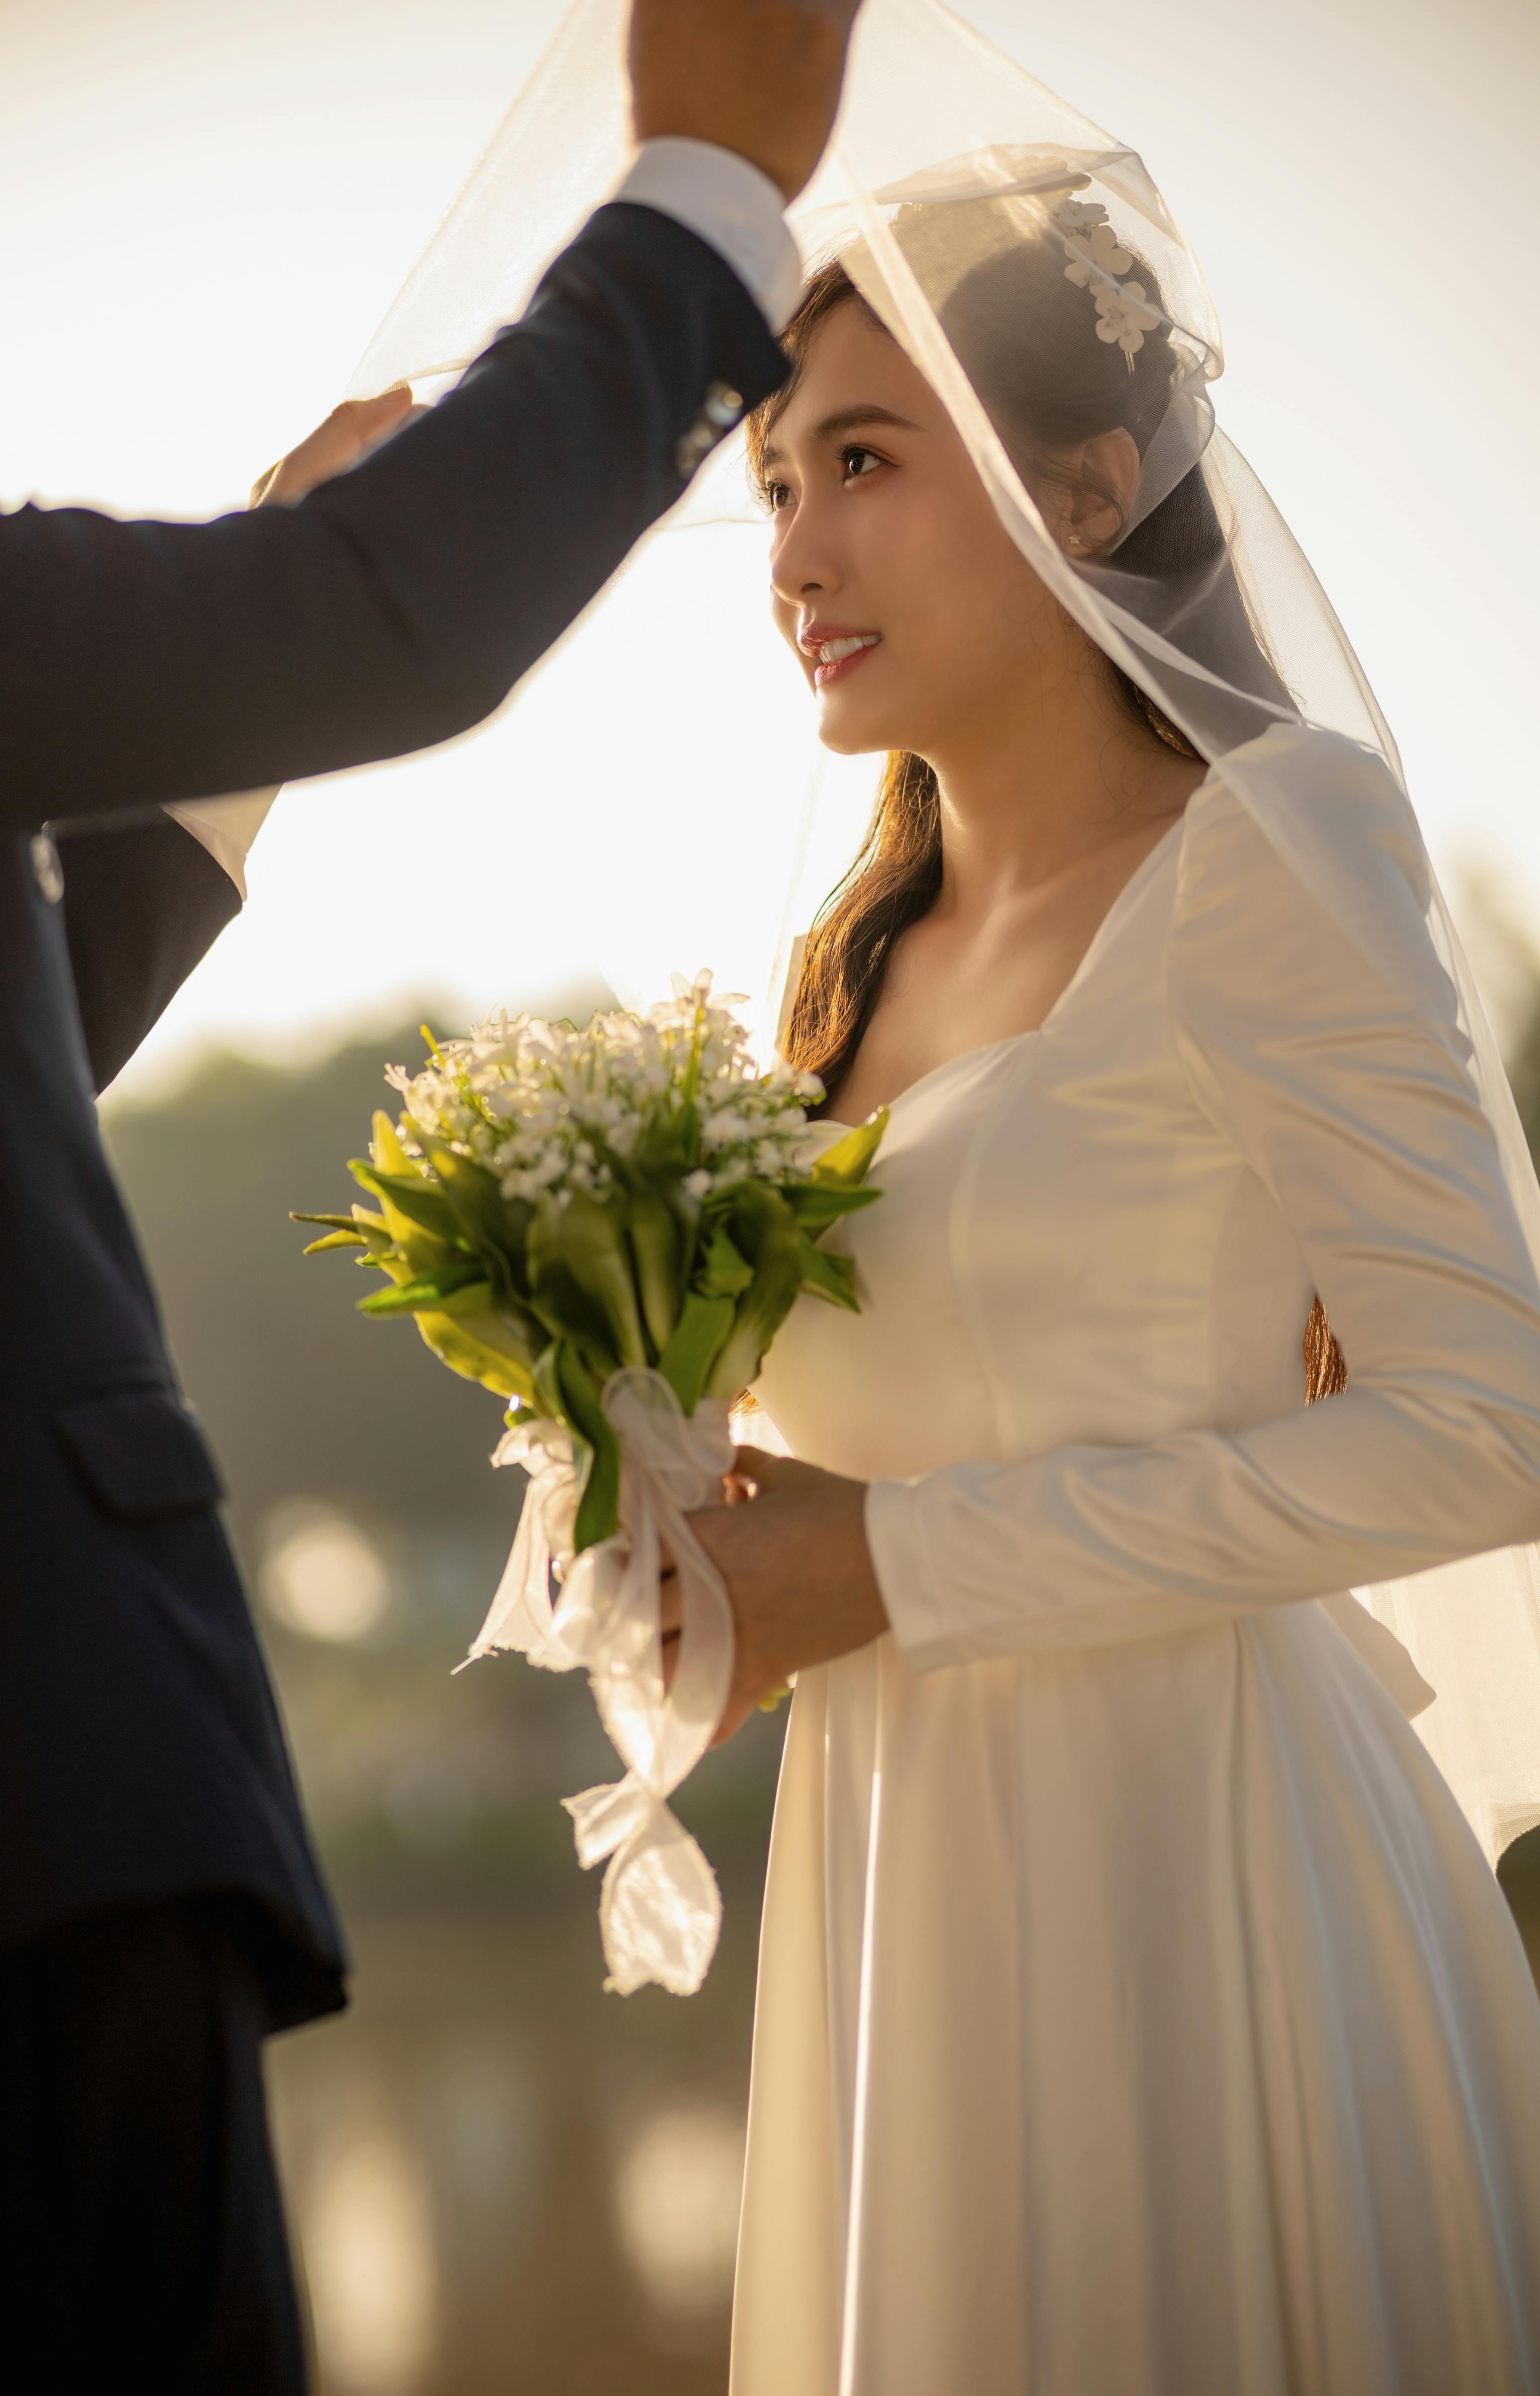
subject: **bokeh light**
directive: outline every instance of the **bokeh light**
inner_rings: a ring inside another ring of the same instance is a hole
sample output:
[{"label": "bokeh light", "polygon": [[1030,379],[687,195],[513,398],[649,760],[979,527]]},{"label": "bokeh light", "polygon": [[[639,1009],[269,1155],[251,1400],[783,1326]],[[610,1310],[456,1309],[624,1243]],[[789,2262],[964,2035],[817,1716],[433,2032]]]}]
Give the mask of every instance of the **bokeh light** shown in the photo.
[{"label": "bokeh light", "polygon": [[732,2284],[741,2199],[745,2139],[743,2116],[723,2105],[703,2099],[662,2106],[635,2123],[616,2165],[614,2200],[619,2243],[663,2328],[688,2347],[692,2332],[718,2313]]},{"label": "bokeh light", "polygon": [[356,1524],[325,1505],[300,1501],[275,1511],[268,1519],[259,1578],[259,1596],[269,1612],[288,1628],[314,1640],[342,1644],[365,1640],[379,1629],[391,1609],[390,1574],[378,1546]]}]

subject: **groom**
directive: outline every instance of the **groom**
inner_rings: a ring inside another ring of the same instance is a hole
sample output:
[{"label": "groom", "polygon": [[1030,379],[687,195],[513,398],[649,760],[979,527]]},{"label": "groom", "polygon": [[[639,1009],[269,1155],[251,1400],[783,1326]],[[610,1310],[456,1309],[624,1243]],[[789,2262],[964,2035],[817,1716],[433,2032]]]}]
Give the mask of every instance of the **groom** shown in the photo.
[{"label": "groom", "polygon": [[311,1853],[249,1616],[217,1513],[220,1484],[165,1353],[153,1299],[97,1136],[90,1081],[113,1072],[235,904],[218,839],[157,814],[160,806],[326,772],[445,739],[487,713],[574,618],[735,419],[784,379],[775,331],[795,295],[795,260],[780,211],[810,176],[832,122],[855,0],[634,0],[629,51],[639,157],[630,178],[549,272],[529,309],[435,409],[362,458],[405,403],[342,412],[277,472],[269,507],[204,526],[119,523],[81,510],[0,514],[0,2303],[14,2384],[60,2391],[122,2384],[217,2396],[289,2396],[304,2383],[296,2310],[262,2105],[260,2039],[342,2003],[340,1942]]}]

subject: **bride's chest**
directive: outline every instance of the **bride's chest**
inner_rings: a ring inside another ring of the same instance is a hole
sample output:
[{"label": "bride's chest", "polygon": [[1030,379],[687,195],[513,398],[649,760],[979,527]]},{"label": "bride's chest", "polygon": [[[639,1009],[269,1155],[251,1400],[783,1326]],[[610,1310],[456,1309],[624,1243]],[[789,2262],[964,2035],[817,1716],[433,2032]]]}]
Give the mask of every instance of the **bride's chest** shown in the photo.
[{"label": "bride's chest", "polygon": [[853,1317],[804,1295],[777,1337],[758,1389],[762,1402],[796,1453],[862,1476],[922,1471],[946,1461],[1018,1452],[1023,1441],[1080,1435],[1075,1425],[1103,1423],[1107,1395],[1133,1378],[1148,1389],[1148,1349],[1167,1328],[1190,1325],[1237,1165],[1192,1102],[1158,992],[1116,977],[1080,999],[1043,1030],[956,1059],[916,1084],[895,1106],[871,1177],[883,1198],[830,1234],[829,1244],[854,1258],[862,1312]]}]

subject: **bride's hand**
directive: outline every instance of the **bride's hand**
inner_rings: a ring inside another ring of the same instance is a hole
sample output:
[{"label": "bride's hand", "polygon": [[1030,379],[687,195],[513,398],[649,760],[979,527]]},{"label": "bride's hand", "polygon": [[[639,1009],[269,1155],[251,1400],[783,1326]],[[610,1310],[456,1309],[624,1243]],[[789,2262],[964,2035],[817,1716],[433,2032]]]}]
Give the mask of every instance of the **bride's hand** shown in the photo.
[{"label": "bride's hand", "polygon": [[312,434],[260,477],[251,492],[250,506],[293,505],[315,486],[348,470],[401,426],[414,410],[410,388],[402,386],[371,400],[343,402]]},{"label": "bride's hand", "polygon": [[[864,1532],[865,1484],[798,1461],[740,1446],[728,1486],[728,1505],[701,1510],[689,1516],[691,1528],[724,1580],[735,1620],[735,1657],[731,1689],[713,1745],[731,1737],[763,1697],[782,1685],[792,1672],[859,1648],[889,1627]],[[678,1589],[670,1570],[664,1573],[661,1605],[667,1671],[679,1624]]]}]

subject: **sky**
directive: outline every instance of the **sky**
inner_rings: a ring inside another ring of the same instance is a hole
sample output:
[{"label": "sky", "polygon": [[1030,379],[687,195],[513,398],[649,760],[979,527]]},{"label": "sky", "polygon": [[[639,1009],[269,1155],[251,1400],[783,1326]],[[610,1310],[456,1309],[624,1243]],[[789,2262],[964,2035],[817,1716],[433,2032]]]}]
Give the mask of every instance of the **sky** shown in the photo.
[{"label": "sky", "polygon": [[[1540,633],[1533,561],[1540,549],[1540,323],[1529,251],[1540,210],[1533,113],[1540,81],[1540,17],[1525,0],[1353,0],[1258,7],[1231,0],[1107,0],[1092,12],[972,0],[961,12],[1017,61],[1143,153],[1203,261],[1228,338],[1220,418],[1273,493],[1337,606],[1401,743],[1413,794],[1446,882],[1483,871],[1511,913],[1540,932],[1540,805],[1533,721]],[[117,512],[195,517],[242,504],[251,481],[342,394],[378,322],[557,22],[558,0],[0,0],[0,287],[7,295],[0,397],[0,499],[97,502]],[[742,565],[711,644],[678,665],[676,720],[629,738],[624,606],[608,651],[570,644],[493,730],[410,761],[285,791],[252,854],[250,905],[179,996],[122,1086],[148,1092],[212,1038],[288,1051],[395,1015],[407,997],[441,996],[446,1018],[574,987],[626,949],[624,861],[645,854],[648,790],[690,788],[699,840],[720,820],[734,872],[752,871],[754,813],[734,781],[749,707],[760,775],[801,748],[796,676],[759,686],[759,567]],[[631,664],[644,655],[644,583],[633,600]]]}]

